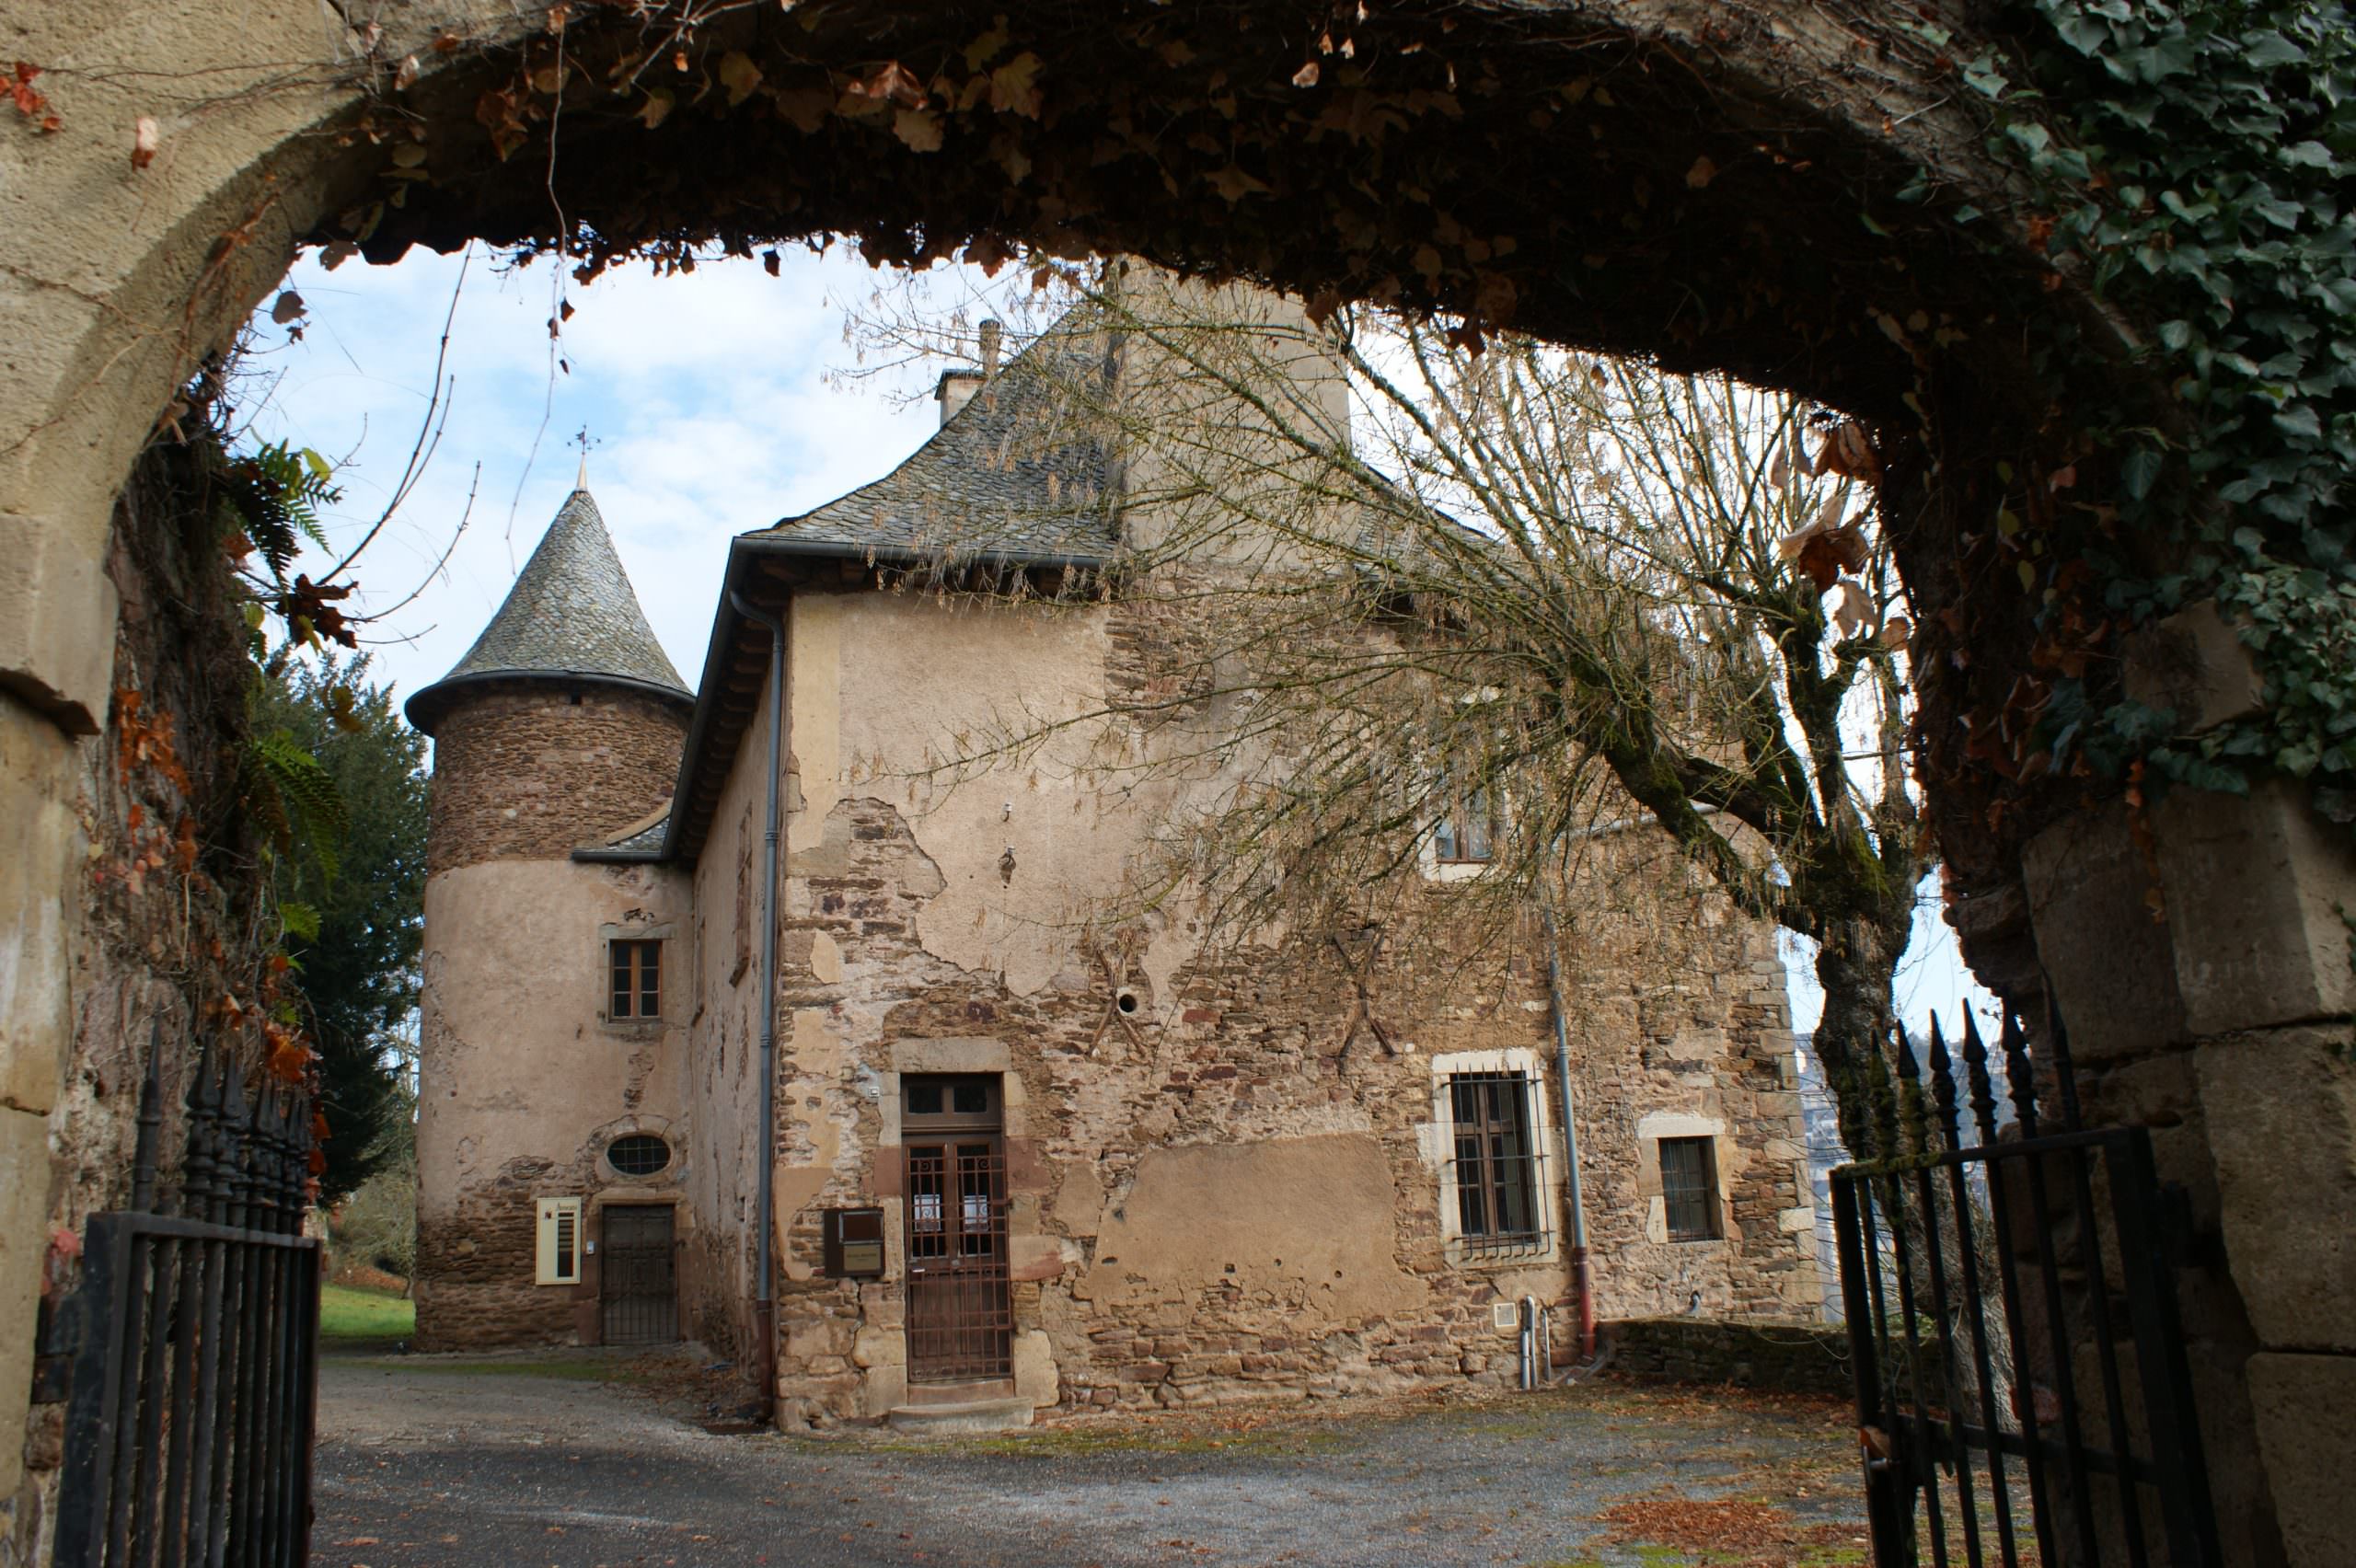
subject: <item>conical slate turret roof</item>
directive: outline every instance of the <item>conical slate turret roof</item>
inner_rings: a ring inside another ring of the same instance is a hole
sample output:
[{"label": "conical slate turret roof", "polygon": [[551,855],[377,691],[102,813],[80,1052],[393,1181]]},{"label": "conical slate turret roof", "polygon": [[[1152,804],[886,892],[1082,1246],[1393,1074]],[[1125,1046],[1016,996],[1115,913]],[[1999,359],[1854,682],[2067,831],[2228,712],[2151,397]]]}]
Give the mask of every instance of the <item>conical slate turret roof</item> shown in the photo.
[{"label": "conical slate turret roof", "polygon": [[412,725],[429,733],[468,685],[533,678],[596,682],[633,687],[690,706],[694,700],[650,628],[593,498],[583,487],[572,492],[521,572],[502,606],[465,657],[440,681],[413,694],[404,709]]}]

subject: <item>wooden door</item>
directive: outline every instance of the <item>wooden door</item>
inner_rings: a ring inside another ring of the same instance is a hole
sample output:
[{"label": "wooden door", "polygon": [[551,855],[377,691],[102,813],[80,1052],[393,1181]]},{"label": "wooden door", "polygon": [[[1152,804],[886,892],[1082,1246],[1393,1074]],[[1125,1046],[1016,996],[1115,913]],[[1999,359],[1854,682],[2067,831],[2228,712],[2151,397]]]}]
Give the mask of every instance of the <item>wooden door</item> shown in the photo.
[{"label": "wooden door", "polygon": [[1009,1271],[1007,1181],[1004,1145],[998,1129],[999,1086],[996,1078],[904,1079],[903,1125],[907,1295],[908,1377],[912,1382],[960,1382],[1011,1378],[1012,1328]]}]

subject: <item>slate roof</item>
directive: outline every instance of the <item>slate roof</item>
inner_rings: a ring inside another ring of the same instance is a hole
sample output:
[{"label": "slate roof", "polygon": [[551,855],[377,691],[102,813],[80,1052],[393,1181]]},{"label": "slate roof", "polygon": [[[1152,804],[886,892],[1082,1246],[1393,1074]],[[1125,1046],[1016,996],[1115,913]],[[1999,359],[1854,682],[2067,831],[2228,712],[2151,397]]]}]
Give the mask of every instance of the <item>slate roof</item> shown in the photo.
[{"label": "slate roof", "polygon": [[1115,538],[1111,460],[1096,411],[1107,389],[1113,363],[1102,335],[1068,316],[990,377],[933,436],[890,474],[808,513],[742,536],[749,542],[786,547],[799,553],[901,559],[1002,556],[1099,562],[1111,556]]},{"label": "slate roof", "polygon": [[501,608],[467,654],[439,681],[410,697],[405,709],[411,724],[429,733],[456,696],[453,686],[494,679],[544,677],[598,680],[640,687],[688,703],[694,699],[652,632],[591,495],[583,487],[571,493],[519,575]]},{"label": "slate roof", "polygon": [[576,847],[572,854],[572,859],[590,862],[660,861],[669,828],[671,813],[667,807],[653,820],[635,829],[604,840]]}]

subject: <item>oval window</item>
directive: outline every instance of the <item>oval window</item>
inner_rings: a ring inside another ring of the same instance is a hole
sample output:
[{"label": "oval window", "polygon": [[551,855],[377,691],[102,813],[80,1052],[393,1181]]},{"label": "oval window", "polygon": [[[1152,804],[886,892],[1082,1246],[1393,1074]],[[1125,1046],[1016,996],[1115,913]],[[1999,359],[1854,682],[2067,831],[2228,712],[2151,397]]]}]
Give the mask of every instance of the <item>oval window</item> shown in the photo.
[{"label": "oval window", "polygon": [[664,1138],[650,1135],[630,1135],[614,1140],[606,1151],[608,1161],[617,1171],[629,1176],[648,1176],[663,1171],[670,1162],[673,1152]]}]

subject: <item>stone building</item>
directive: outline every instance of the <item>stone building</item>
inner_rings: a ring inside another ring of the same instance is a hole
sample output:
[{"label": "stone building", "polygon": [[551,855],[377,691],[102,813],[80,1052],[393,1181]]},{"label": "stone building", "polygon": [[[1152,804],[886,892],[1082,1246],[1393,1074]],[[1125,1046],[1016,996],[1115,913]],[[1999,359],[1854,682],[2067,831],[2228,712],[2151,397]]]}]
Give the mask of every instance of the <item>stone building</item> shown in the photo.
[{"label": "stone building", "polygon": [[[1288,1399],[1515,1376],[1521,1301],[1550,1309],[1557,1362],[1570,1355],[1577,1314],[1565,1228],[1564,1089],[1572,1101],[1598,1314],[1808,1319],[1819,1307],[1811,1202],[1783,974],[1773,943],[1644,830],[1600,845],[1589,905],[1566,917],[1561,961],[1570,1083],[1559,1082],[1544,960],[1530,942],[1484,958],[1452,950],[1445,918],[1404,952],[1299,936],[1263,946],[1212,944],[1184,913],[1104,914],[1184,780],[1107,790],[1083,771],[1008,762],[949,784],[934,769],[958,732],[1027,699],[1089,706],[1146,684],[1169,628],[1115,594],[1075,594],[1141,521],[1104,444],[1023,435],[1024,412],[1047,396],[1046,340],[1000,370],[944,376],[941,430],[888,476],[826,506],[733,541],[699,685],[690,693],[649,631],[587,490],[572,493],[480,641],[408,709],[437,744],[426,933],[418,1302],[421,1347],[694,1337],[756,1372],[785,1424],[936,1413]],[[1042,590],[1029,601],[910,591],[944,564]]]}]

